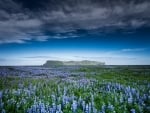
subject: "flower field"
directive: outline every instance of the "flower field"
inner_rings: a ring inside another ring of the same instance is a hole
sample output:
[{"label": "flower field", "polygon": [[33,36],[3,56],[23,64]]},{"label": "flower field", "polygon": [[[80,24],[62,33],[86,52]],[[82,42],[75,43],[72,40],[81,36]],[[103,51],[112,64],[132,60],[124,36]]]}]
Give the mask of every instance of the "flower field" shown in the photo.
[{"label": "flower field", "polygon": [[0,112],[3,113],[150,113],[150,68],[148,67],[144,68],[140,67],[127,67],[129,68],[123,67],[95,67],[89,66],[81,67],[57,67],[53,68],[35,67],[0,67]]}]

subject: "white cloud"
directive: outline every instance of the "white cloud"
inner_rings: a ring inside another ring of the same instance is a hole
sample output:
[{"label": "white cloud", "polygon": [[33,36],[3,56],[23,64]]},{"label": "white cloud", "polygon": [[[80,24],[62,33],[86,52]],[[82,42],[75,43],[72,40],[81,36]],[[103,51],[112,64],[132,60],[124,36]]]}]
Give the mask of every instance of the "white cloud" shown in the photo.
[{"label": "white cloud", "polygon": [[147,50],[146,48],[126,48],[128,49],[123,49],[120,51],[125,52],[139,52]]}]

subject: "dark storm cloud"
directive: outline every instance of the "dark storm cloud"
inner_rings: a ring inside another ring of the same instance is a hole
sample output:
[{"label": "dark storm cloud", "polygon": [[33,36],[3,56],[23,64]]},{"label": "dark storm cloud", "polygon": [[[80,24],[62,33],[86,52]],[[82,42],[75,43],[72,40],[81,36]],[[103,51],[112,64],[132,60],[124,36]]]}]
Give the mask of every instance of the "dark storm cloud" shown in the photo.
[{"label": "dark storm cloud", "polygon": [[45,41],[51,38],[58,38],[58,39],[62,38],[79,37],[81,34],[77,33],[79,29],[85,30],[89,33],[97,33],[102,32],[104,28],[107,32],[119,29],[135,29],[143,27],[150,27],[150,9],[149,11],[150,4],[150,0],[1,0],[0,3],[0,43],[23,43],[30,40]]}]

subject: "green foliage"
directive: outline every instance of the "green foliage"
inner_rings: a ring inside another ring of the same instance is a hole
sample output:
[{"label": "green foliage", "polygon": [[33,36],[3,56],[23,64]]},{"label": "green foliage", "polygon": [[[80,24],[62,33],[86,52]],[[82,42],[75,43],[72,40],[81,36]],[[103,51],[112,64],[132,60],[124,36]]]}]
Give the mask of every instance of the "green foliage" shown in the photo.
[{"label": "green foliage", "polygon": [[[102,106],[104,105],[109,106],[107,105],[112,104],[114,106],[114,110],[116,113],[120,113],[124,112],[129,113],[131,109],[135,109],[137,113],[141,112],[147,113],[149,112],[147,108],[141,107],[139,106],[137,101],[136,101],[132,103],[131,104],[127,103],[127,97],[124,98],[125,101],[121,104],[120,104],[119,100],[121,96],[124,92],[121,91],[123,90],[118,90],[114,92],[112,88],[110,92],[106,90],[108,84],[115,84],[117,83],[124,87],[130,86],[131,88],[135,88],[136,90],[140,92],[140,96],[144,94],[149,94],[149,87],[147,86],[150,81],[150,75],[145,74],[142,69],[140,72],[135,70],[121,68],[117,69],[107,69],[102,67],[98,67],[94,66],[96,67],[84,67],[79,69],[78,71],[80,72],[84,72],[87,74],[84,76],[78,76],[80,77],[73,76],[65,78],[56,77],[48,78],[33,78],[35,77],[27,78],[21,78],[17,76],[13,76],[1,77],[0,80],[0,90],[8,90],[6,96],[4,93],[2,100],[4,103],[4,109],[9,113],[23,113],[34,104],[35,100],[38,102],[42,102],[45,104],[52,105],[53,101],[51,95],[55,95],[61,99],[56,101],[56,104],[61,104],[62,102],[62,98],[64,94],[64,89],[66,86],[66,94],[68,97],[75,96],[75,100],[79,100],[80,96],[85,102],[85,104],[91,103],[92,99],[91,95],[93,95],[94,99],[94,105],[97,110],[101,110]],[[70,102],[70,103],[64,106],[63,112],[66,113],[72,113],[71,106],[72,102]],[[150,105],[150,99],[146,99],[144,102],[145,105]],[[77,113],[83,113],[81,106],[77,109]],[[108,109],[106,109],[106,113],[112,113],[112,111]],[[33,94],[28,94],[28,90],[33,92]],[[18,90],[19,90],[22,89],[20,94],[17,94]],[[20,87],[20,84],[22,84],[23,88]],[[81,83],[81,86],[77,85]],[[23,103],[24,99],[26,101]],[[84,81],[80,81],[78,80],[83,80]],[[58,85],[59,87],[59,92],[58,89]],[[93,72],[95,73],[97,74],[93,74]],[[36,87],[35,89],[34,91],[34,87]]]}]

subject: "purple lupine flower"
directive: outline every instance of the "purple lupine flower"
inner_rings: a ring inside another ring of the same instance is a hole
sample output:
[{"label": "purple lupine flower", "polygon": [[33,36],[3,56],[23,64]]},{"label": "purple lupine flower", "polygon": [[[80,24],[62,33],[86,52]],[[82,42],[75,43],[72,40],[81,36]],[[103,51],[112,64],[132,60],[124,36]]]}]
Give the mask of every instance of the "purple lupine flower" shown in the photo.
[{"label": "purple lupine flower", "polygon": [[82,108],[84,112],[85,109],[85,101],[82,101]]},{"label": "purple lupine flower", "polygon": [[42,107],[41,109],[41,113],[45,113],[46,112],[45,107]]},{"label": "purple lupine flower", "polygon": [[77,108],[77,101],[73,100],[72,108],[73,112],[76,112]]},{"label": "purple lupine flower", "polygon": [[86,104],[85,113],[89,113],[89,108],[88,104]]},{"label": "purple lupine flower", "polygon": [[110,104],[109,104],[107,108],[111,111],[115,110],[114,109],[114,106]]},{"label": "purple lupine flower", "polygon": [[3,108],[4,107],[4,103],[2,102],[0,102],[0,108]]},{"label": "purple lupine flower", "polygon": [[103,104],[101,108],[101,111],[104,113],[105,113],[105,105]]},{"label": "purple lupine flower", "polygon": [[91,113],[91,103],[89,103],[89,113]]},{"label": "purple lupine flower", "polygon": [[6,113],[5,109],[2,109],[1,113]]},{"label": "purple lupine flower", "polygon": [[53,111],[56,111],[56,107],[57,108],[55,103],[52,103]]},{"label": "purple lupine flower", "polygon": [[78,102],[78,105],[81,105],[82,99],[80,95]]},{"label": "purple lupine flower", "polygon": [[31,111],[35,113],[36,111],[36,105],[33,105],[31,109],[33,110]]},{"label": "purple lupine flower", "polygon": [[27,113],[32,113],[32,109],[30,107],[27,111]]},{"label": "purple lupine flower", "polygon": [[131,113],[136,113],[135,109],[131,109],[131,111],[130,109]]},{"label": "purple lupine flower", "polygon": [[57,109],[60,113],[61,111],[61,104],[57,105]]},{"label": "purple lupine flower", "polygon": [[2,99],[3,93],[3,91],[0,91],[0,99]]},{"label": "purple lupine flower", "polygon": [[130,105],[133,101],[133,98],[131,97],[129,98],[127,99],[129,100],[127,100]]},{"label": "purple lupine flower", "polygon": [[97,110],[94,106],[93,109],[93,113],[97,113]]}]

